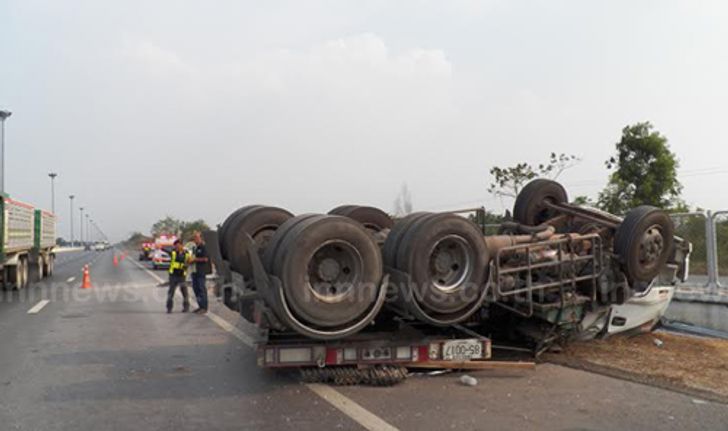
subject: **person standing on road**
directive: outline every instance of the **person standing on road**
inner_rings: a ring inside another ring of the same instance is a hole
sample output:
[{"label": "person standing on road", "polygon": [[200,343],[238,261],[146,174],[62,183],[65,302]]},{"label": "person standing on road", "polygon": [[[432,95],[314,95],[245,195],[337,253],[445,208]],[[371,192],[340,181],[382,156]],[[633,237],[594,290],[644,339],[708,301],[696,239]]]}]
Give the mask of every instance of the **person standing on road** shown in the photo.
[{"label": "person standing on road", "polygon": [[198,314],[206,314],[208,310],[208,299],[206,283],[206,276],[211,273],[211,265],[205,244],[202,239],[200,232],[194,232],[193,240],[196,246],[193,261],[195,264],[195,269],[192,275],[192,286],[198,305],[198,309],[193,312]]},{"label": "person standing on road", "polygon": [[169,271],[169,287],[167,297],[167,313],[171,313],[173,307],[174,297],[177,286],[179,286],[183,297],[183,312],[188,312],[190,307],[189,298],[186,282],[187,269],[192,257],[179,239],[174,242],[174,249],[171,253],[171,257]]}]

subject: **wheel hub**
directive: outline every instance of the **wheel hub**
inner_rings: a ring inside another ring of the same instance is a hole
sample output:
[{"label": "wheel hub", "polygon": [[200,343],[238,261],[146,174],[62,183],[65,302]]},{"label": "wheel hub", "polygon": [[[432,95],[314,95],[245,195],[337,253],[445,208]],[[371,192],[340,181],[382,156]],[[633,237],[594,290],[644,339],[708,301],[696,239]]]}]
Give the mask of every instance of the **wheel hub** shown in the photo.
[{"label": "wheel hub", "polygon": [[351,291],[360,278],[363,265],[361,256],[355,248],[346,242],[335,240],[326,243],[317,249],[309,262],[307,277],[309,290],[318,300],[329,303],[341,302]]},{"label": "wheel hub", "polygon": [[436,288],[444,292],[449,292],[458,288],[462,282],[469,274],[472,268],[471,257],[472,251],[470,246],[462,237],[453,235],[444,238],[435,245],[430,256],[430,275]]},{"label": "wheel hub", "polygon": [[640,252],[639,257],[640,263],[647,265],[651,265],[658,261],[663,252],[664,246],[664,239],[661,231],[658,226],[653,226],[646,230],[642,237],[640,244]]}]

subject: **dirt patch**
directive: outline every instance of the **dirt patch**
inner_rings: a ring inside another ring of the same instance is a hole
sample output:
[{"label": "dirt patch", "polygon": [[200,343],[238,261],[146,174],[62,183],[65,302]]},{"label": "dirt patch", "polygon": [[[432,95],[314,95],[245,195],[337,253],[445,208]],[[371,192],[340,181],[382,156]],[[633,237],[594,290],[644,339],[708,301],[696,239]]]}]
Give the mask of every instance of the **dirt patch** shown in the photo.
[{"label": "dirt patch", "polygon": [[700,397],[728,403],[728,341],[695,337],[662,332],[629,337],[619,336],[604,340],[596,340],[571,344],[561,353],[548,353],[544,358],[548,361],[564,365],[588,370],[683,392]]}]

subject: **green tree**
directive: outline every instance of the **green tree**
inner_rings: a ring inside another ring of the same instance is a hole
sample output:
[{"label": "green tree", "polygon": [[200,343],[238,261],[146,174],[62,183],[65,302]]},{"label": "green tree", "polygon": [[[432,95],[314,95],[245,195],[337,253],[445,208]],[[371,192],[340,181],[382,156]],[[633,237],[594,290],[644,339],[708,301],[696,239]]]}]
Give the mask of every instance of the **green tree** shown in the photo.
[{"label": "green tree", "polygon": [[182,223],[181,221],[170,216],[166,216],[165,218],[160,220],[153,224],[151,230],[151,234],[155,237],[163,234],[172,235],[176,235],[181,231]]},{"label": "green tree", "polygon": [[491,167],[490,172],[492,179],[487,191],[497,197],[508,197],[515,198],[518,194],[523,186],[535,178],[542,178],[557,179],[563,172],[579,163],[581,159],[574,155],[558,154],[552,152],[547,162],[533,166],[529,163],[523,162],[510,167]]},{"label": "green tree", "polygon": [[126,242],[129,246],[130,246],[134,248],[138,247],[141,243],[146,242],[148,242],[152,240],[151,238],[145,235],[140,232],[132,232]]},{"label": "green tree", "polygon": [[204,220],[200,219],[194,221],[186,222],[182,222],[180,226],[181,237],[183,241],[190,241],[195,231],[201,232],[209,229],[209,227]]},{"label": "green tree", "polygon": [[680,196],[682,187],[677,178],[678,160],[675,154],[670,151],[666,137],[655,131],[649,122],[643,122],[623,128],[620,142],[616,144],[616,155],[605,162],[607,168],[613,171],[605,188],[599,195],[598,206],[606,211],[618,214],[622,214],[634,207],[646,204],[668,209],[681,205]]}]

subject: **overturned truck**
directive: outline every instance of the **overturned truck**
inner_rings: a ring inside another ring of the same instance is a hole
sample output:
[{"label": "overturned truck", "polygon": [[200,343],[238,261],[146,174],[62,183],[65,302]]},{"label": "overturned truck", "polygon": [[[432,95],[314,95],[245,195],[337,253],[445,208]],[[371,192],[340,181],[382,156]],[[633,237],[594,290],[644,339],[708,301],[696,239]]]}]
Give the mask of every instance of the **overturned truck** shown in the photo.
[{"label": "overturned truck", "polygon": [[455,213],[417,212],[395,221],[378,208],[350,205],[338,207],[326,215],[312,214],[295,216],[282,208],[249,205],[233,212],[215,232],[206,232],[208,244],[220,244],[210,253],[221,275],[219,288],[226,304],[260,329],[259,362],[261,366],[352,365],[482,360],[490,357],[491,337],[520,341],[538,352],[555,343],[574,338],[604,334],[620,322],[614,314],[615,307],[654,291],[654,286],[671,286],[687,276],[690,245],[674,235],[670,215],[657,208],[642,205],[622,217],[570,203],[563,187],[554,181],[539,179],[528,184],[516,198],[512,220],[501,224],[497,235],[484,235],[484,228]]}]

